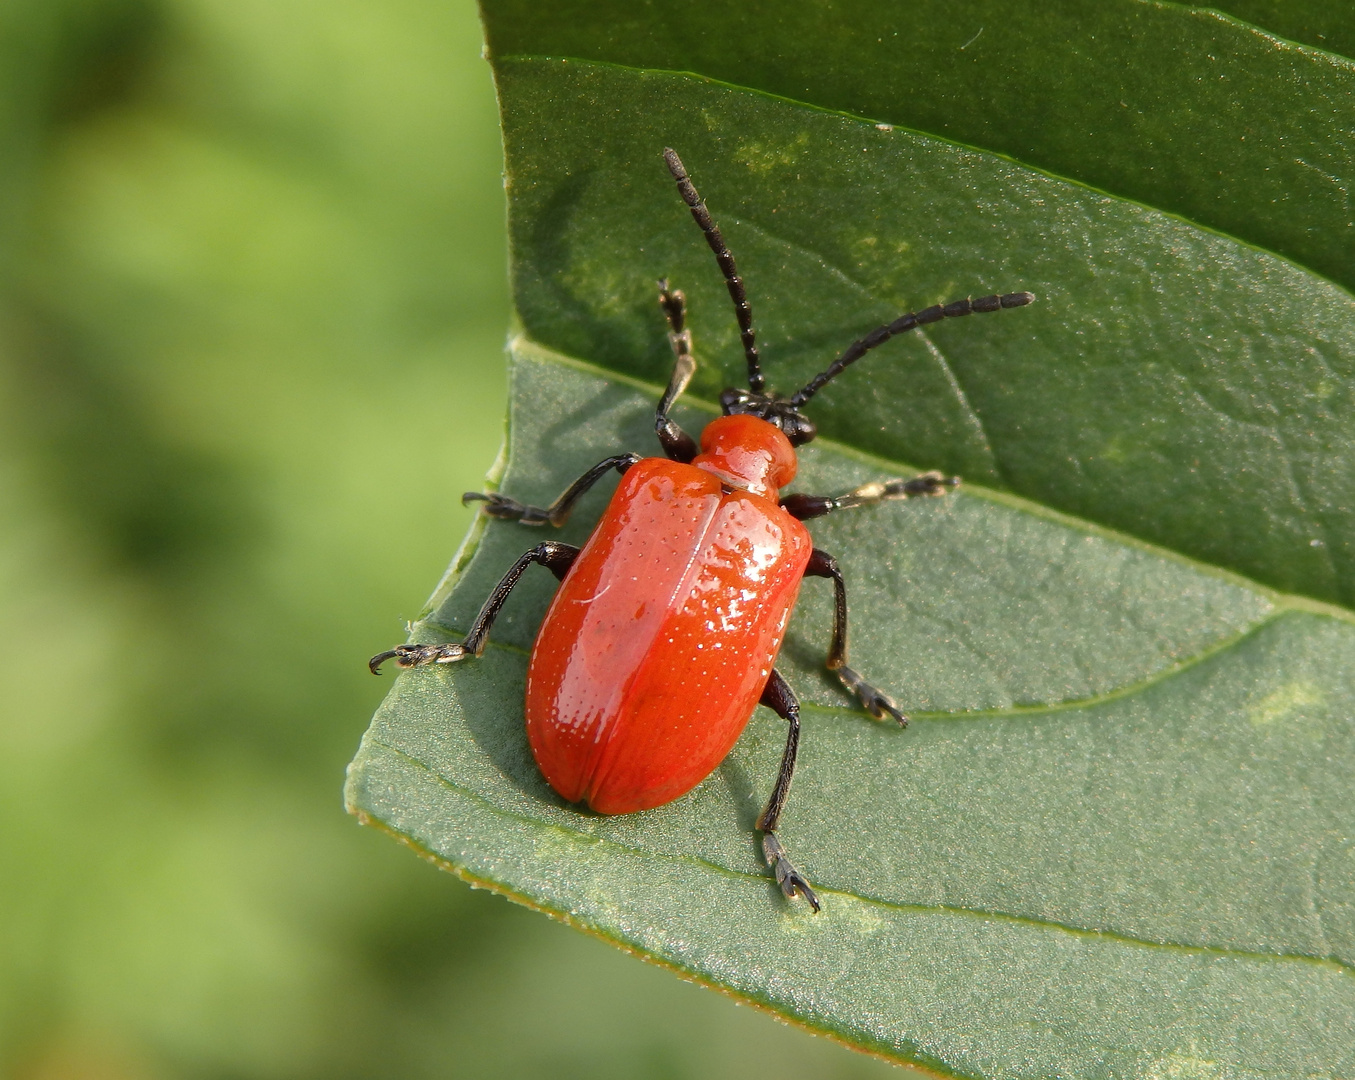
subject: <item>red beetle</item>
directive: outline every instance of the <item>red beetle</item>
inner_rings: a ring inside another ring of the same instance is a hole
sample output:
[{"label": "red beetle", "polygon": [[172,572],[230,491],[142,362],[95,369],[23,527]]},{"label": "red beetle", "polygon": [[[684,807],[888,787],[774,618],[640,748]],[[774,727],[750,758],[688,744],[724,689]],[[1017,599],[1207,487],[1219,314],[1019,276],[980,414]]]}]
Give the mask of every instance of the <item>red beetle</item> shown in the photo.
[{"label": "red beetle", "polygon": [[773,667],[804,575],[833,578],[837,608],[827,665],[873,716],[907,722],[891,700],[847,666],[847,607],[844,581],[834,557],[814,547],[802,520],[886,500],[942,494],[960,481],[931,472],[909,479],[872,483],[838,497],[778,494],[797,473],[795,447],[813,439],[816,428],[798,411],[816,392],[853,362],[894,335],[945,318],[1022,306],[1035,299],[1029,292],[962,300],[902,316],[855,342],[826,369],[788,399],[765,393],[749,304],[732,255],[674,151],[667,149],[664,158],[720,266],[735,307],[747,364],[749,390],[729,389],[720,396],[724,415],[705,426],[699,446],[667,416],[695,370],[682,293],[658,283],[676,360],[673,375],[656,411],[655,428],[666,457],[610,456],[585,473],[547,509],[525,505],[498,494],[466,493],[495,517],[532,525],[563,524],[579,497],[612,468],[624,475],[609,505],[583,549],[548,541],[522,555],[494,589],[461,643],[402,645],[371,658],[371,671],[393,658],[401,668],[448,663],[483,654],[492,623],[518,579],[533,562],[546,566],[562,581],[538,633],[528,668],[525,710],[529,742],[544,777],[565,799],[611,815],[659,806],[683,795],[711,773],[735,744],[759,701],[789,722],[788,740],[769,802],[758,821],[765,856],[787,898],[802,894],[817,911],[819,901],[774,834],[791,785],[799,736],[799,706],[792,689]]}]

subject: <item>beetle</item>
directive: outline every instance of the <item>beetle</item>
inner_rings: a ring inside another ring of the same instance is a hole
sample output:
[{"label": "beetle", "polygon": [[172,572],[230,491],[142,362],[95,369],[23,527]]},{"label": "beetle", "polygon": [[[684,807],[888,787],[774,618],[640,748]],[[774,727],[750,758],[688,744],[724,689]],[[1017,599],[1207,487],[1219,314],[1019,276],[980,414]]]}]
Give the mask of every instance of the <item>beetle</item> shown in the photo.
[{"label": "beetle", "polygon": [[668,414],[696,371],[683,293],[661,279],[658,294],[676,364],[655,412],[655,431],[665,457],[614,454],[588,470],[548,507],[529,506],[499,493],[466,493],[463,502],[481,501],[488,516],[529,525],[562,525],[581,496],[613,469],[622,477],[605,513],[582,548],[547,540],[522,555],[493,590],[460,643],[398,645],[368,661],[373,674],[389,659],[403,669],[482,656],[494,619],[528,566],[542,564],[561,581],[536,637],[528,668],[524,711],[529,744],[545,779],[566,800],[605,814],[627,813],[666,804],[694,788],[726,758],[760,702],[788,722],[787,740],[769,801],[756,823],[766,861],[786,898],[802,897],[818,912],[821,903],[776,836],[796,765],[801,713],[794,691],[774,666],[803,577],[831,578],[835,589],[835,616],[826,665],[874,718],[908,722],[892,700],[848,666],[846,582],[834,557],[815,547],[803,521],[838,511],[912,497],[944,495],[960,481],[936,472],[864,485],[839,496],[779,495],[797,473],[796,447],[813,440],[817,429],[800,411],[819,390],[860,358],[897,334],[949,318],[1024,306],[1036,299],[1029,291],[960,300],[904,315],[862,336],[790,398],[766,392],[748,298],[731,252],[675,151],[662,152],[677,188],[715,256],[734,306],[747,368],[748,389],[729,388],[719,397],[723,414],[706,425],[697,444]]}]

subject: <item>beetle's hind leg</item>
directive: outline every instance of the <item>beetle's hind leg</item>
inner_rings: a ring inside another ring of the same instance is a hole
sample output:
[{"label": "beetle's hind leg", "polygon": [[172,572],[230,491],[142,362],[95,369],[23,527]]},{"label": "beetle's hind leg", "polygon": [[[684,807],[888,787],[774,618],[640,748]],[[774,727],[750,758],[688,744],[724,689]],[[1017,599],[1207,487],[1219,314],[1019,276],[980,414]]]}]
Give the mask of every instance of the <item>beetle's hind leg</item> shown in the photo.
[{"label": "beetle's hind leg", "polygon": [[856,695],[868,712],[877,719],[882,719],[886,714],[893,717],[902,726],[907,726],[907,717],[900,712],[890,697],[867,682],[847,664],[847,640],[848,616],[845,583],[836,559],[827,552],[814,548],[804,575],[832,578],[834,582],[835,604],[833,635],[826,666],[835,673],[846,688]]},{"label": "beetle's hind leg", "polygon": [[781,500],[781,507],[798,520],[807,520],[839,510],[869,506],[877,503],[926,496],[942,496],[960,484],[960,477],[946,477],[941,472],[931,471],[912,478],[870,482],[842,495],[834,497],[793,494]]},{"label": "beetle's hind leg", "polygon": [[564,525],[577,501],[600,479],[611,469],[623,474],[641,459],[636,453],[626,453],[607,458],[595,465],[580,477],[548,507],[543,508],[521,503],[509,497],[496,493],[467,492],[462,497],[463,505],[477,500],[485,503],[484,511],[488,515],[502,520],[519,521],[524,525],[539,526],[548,523],[557,527]]},{"label": "beetle's hind leg", "polygon": [[528,567],[534,563],[544,566],[562,580],[581,550],[571,545],[554,542],[545,542],[523,554],[498,583],[475,618],[467,635],[461,643],[413,644],[401,645],[372,657],[368,665],[373,674],[379,674],[381,665],[388,660],[394,660],[399,667],[406,669],[429,664],[449,664],[472,656],[478,657],[483,654],[492,625],[512,590]]},{"label": "beetle's hind leg", "polygon": [[794,692],[779,672],[774,669],[761,697],[761,704],[766,705],[788,722],[789,728],[786,745],[773,791],[766,808],[758,818],[756,827],[763,832],[762,846],[766,861],[773,870],[778,884],[786,897],[804,896],[816,912],[820,910],[820,902],[808,882],[791,862],[776,833],[789,793],[797,757],[800,729],[799,704]]}]

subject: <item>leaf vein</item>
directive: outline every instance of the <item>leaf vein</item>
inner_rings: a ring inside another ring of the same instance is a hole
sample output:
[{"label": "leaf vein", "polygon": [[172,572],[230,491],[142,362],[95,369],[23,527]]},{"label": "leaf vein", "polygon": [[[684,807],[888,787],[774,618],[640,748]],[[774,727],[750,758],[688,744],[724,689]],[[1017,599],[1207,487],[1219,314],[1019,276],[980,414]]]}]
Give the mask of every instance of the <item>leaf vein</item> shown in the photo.
[{"label": "leaf vein", "polygon": [[[1277,962],[1294,962],[1327,968],[1346,976],[1355,977],[1355,966],[1330,956],[1315,956],[1304,953],[1273,953],[1217,946],[1155,941],[1113,931],[1084,927],[995,910],[939,904],[920,904],[892,901],[830,887],[815,885],[821,894],[843,897],[891,911],[915,913],[940,913],[988,921],[995,920],[1036,929],[1052,931],[1084,939],[1098,939],[1134,947],[1198,955]],[[735,870],[696,856],[666,854],[600,837],[498,806],[486,797],[448,778],[415,755],[369,735],[364,744],[366,748],[380,748],[418,768],[440,785],[480,805],[490,813],[562,835],[573,842],[612,848],[647,859],[697,866],[703,870],[739,880],[762,880],[764,875]],[[401,831],[387,821],[388,827]]]}]

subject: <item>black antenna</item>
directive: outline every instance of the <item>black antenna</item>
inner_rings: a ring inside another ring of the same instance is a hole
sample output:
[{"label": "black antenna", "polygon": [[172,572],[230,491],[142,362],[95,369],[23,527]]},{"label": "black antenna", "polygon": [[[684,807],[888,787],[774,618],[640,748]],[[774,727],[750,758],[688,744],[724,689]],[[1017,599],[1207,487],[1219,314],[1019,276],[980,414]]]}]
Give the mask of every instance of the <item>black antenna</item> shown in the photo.
[{"label": "black antenna", "polygon": [[1001,295],[991,295],[976,299],[967,299],[930,307],[920,312],[908,313],[888,324],[878,327],[861,339],[854,342],[824,371],[816,376],[789,400],[789,404],[797,410],[825,385],[868,352],[898,334],[946,318],[953,318],[1023,306],[1035,300],[1035,295],[1027,291]]},{"label": "black antenna", "polygon": [[678,190],[691,211],[692,216],[703,232],[724,276],[729,293],[734,304],[747,366],[749,387],[755,393],[761,393],[764,385],[752,322],[751,308],[742,281],[737,272],[734,257],[727,247],[718,228],[692,183],[678,155],[670,148],[665,148],[662,155],[677,184]]}]

